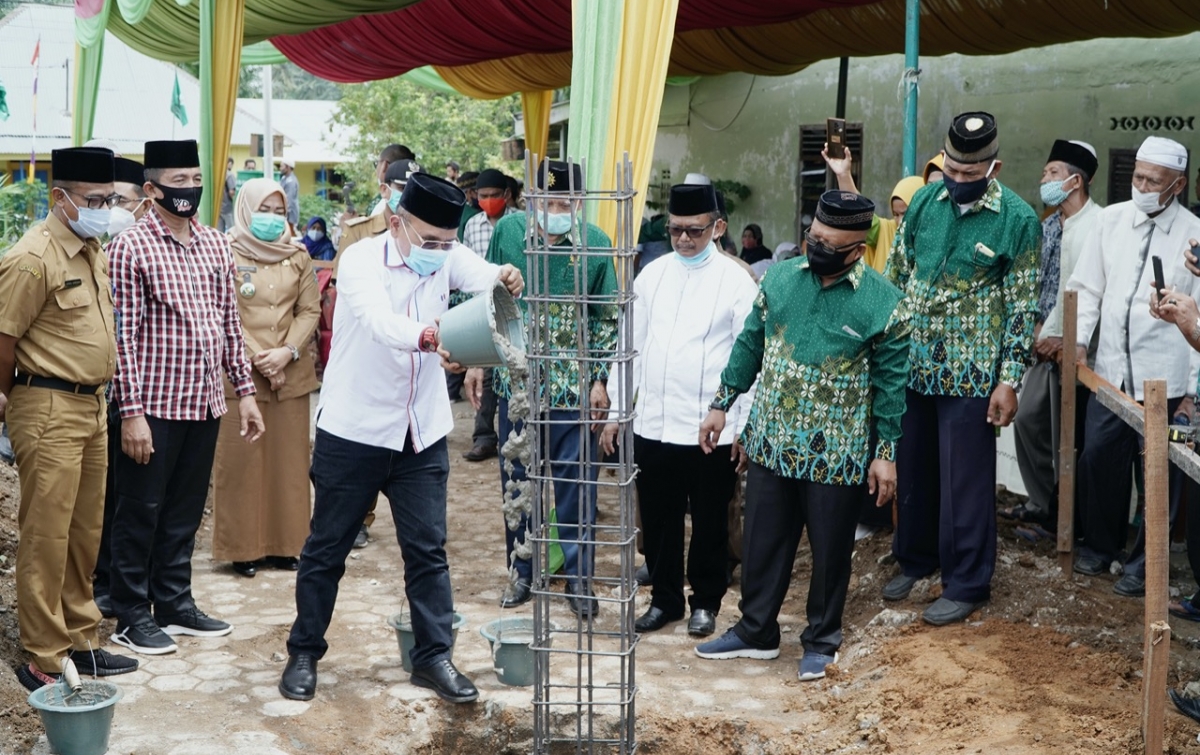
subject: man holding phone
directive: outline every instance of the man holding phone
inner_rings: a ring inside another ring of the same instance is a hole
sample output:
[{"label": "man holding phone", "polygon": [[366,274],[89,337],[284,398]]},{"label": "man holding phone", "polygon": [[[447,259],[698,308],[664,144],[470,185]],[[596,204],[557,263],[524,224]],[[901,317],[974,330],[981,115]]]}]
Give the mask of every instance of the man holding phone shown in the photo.
[{"label": "man holding phone", "polygon": [[[1161,321],[1151,307],[1153,289],[1158,286],[1196,298],[1200,293],[1200,279],[1189,273],[1185,254],[1192,239],[1200,238],[1200,222],[1182,203],[1187,181],[1187,153],[1183,144],[1151,135],[1138,150],[1133,175],[1132,200],[1103,209],[1066,288],[1079,291],[1077,338],[1082,353],[1100,322],[1095,372],[1140,402],[1145,379],[1166,377],[1170,415],[1193,415],[1200,355],[1188,347],[1186,338],[1172,323]],[[1095,400],[1088,406],[1085,431],[1087,442],[1078,461],[1078,489],[1083,541],[1073,570],[1091,576],[1103,574],[1126,547],[1132,468],[1142,441],[1135,431]],[[1113,591],[1131,597],[1144,595],[1144,554],[1140,535]],[[1173,466],[1168,480],[1173,522],[1187,478]],[[1161,261],[1162,273],[1155,271],[1155,257]]]}]

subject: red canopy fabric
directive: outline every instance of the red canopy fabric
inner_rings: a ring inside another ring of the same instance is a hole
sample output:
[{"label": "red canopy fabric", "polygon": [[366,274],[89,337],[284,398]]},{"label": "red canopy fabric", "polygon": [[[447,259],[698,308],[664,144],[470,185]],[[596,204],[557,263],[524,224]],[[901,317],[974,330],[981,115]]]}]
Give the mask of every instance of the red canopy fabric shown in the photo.
[{"label": "red canopy fabric", "polygon": [[[385,14],[365,16],[304,33],[272,38],[273,44],[295,64],[324,79],[347,83],[389,78],[424,65],[455,66],[531,53],[567,52],[572,48],[571,0],[473,0],[468,4],[453,0],[423,0],[412,6]],[[676,31],[760,25],[790,21],[824,8],[866,5],[875,0],[694,0],[680,0]]]}]

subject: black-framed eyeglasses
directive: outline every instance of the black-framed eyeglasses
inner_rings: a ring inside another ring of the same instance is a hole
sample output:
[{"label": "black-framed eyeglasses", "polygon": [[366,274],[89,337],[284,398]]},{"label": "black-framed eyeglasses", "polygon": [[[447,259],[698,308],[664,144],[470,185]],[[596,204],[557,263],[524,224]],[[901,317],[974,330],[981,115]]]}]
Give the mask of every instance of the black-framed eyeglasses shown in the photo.
[{"label": "black-framed eyeglasses", "polygon": [[84,200],[85,204],[88,209],[110,209],[120,203],[122,198],[119,194],[114,193],[104,197],[99,197],[84,195],[63,187],[59,187],[63,192],[74,196]]},{"label": "black-framed eyeglasses", "polygon": [[427,250],[448,251],[453,248],[458,243],[456,239],[444,241],[440,240],[426,240],[413,228],[409,222],[405,219],[405,225],[407,229],[411,230],[414,235],[416,235],[419,247]]},{"label": "black-framed eyeglasses", "polygon": [[852,251],[865,242],[860,241],[852,242],[841,246],[835,247],[830,246],[823,241],[816,239],[812,236],[811,231],[806,232],[804,240],[809,245],[818,245],[825,246],[835,253],[847,253]]},{"label": "black-framed eyeglasses", "polygon": [[714,226],[716,221],[715,220],[703,226],[688,226],[668,225],[667,232],[670,237],[675,238],[685,235],[689,238],[694,240],[699,238],[710,228]]}]

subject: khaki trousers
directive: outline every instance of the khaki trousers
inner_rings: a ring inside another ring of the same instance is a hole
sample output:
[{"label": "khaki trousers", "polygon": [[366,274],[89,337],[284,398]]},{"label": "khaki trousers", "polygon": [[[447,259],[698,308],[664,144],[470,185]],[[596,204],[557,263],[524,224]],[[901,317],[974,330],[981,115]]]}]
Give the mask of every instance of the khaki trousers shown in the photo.
[{"label": "khaki trousers", "polygon": [[75,394],[45,388],[14,386],[6,415],[18,467],[22,495],[18,517],[20,538],[16,557],[17,605],[21,642],[43,673],[60,673],[61,658],[73,649],[99,648],[97,629],[101,616],[93,601],[91,578],[96,562],[102,526],[107,466],[106,402],[103,396]]}]

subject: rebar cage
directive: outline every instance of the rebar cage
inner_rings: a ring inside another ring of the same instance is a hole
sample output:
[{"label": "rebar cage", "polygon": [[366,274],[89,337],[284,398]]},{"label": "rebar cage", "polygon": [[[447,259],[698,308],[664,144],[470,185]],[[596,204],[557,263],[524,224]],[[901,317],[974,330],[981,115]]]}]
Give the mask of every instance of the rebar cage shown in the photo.
[{"label": "rebar cage", "polygon": [[[534,753],[632,754],[636,751],[635,718],[635,543],[636,539],[632,418],[632,281],[636,263],[632,168],[627,154],[616,167],[615,188],[590,191],[572,175],[566,193],[547,179],[540,184],[555,191],[539,190],[536,170],[548,176],[548,165],[527,154],[525,192],[527,203],[525,302],[529,312],[527,342],[529,415],[533,452],[527,475],[532,484],[531,521],[534,609]],[[563,538],[555,527],[555,482],[574,483],[580,522],[576,538]],[[555,406],[547,383],[550,370],[573,364],[578,371],[577,406]],[[573,231],[552,248],[538,229],[546,224],[551,199],[559,208],[569,200]],[[610,368],[609,381],[622,380],[618,406],[592,405],[593,370],[602,365]],[[590,244],[588,227],[605,203],[615,206],[615,236],[607,247]],[[551,547],[579,548],[577,574],[550,573]],[[565,432],[578,440],[578,460],[556,461],[550,439]],[[616,455],[602,459],[595,430],[606,423],[618,424]],[[594,291],[590,282],[604,264],[616,272],[615,291]],[[610,321],[616,311],[616,339],[590,338],[594,318]],[[574,338],[550,328],[551,319],[574,315]],[[570,611],[562,595],[569,585],[576,588],[577,602],[596,611]]]}]

